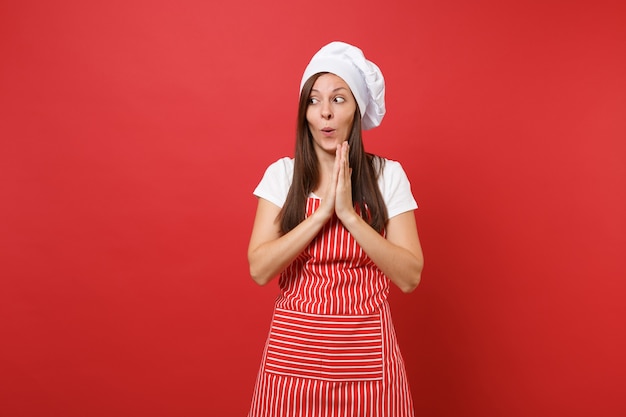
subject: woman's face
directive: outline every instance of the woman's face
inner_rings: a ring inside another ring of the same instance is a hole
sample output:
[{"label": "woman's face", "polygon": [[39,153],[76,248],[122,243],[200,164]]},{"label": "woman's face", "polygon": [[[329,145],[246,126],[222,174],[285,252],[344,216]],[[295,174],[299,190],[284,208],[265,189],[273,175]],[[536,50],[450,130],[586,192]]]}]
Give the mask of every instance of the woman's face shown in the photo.
[{"label": "woman's face", "polygon": [[351,131],[357,104],[348,86],[343,79],[333,74],[328,73],[320,76],[313,85],[309,99],[306,115],[308,126],[313,137],[314,147],[319,157],[322,152],[334,155],[337,145],[342,143],[348,139]]}]

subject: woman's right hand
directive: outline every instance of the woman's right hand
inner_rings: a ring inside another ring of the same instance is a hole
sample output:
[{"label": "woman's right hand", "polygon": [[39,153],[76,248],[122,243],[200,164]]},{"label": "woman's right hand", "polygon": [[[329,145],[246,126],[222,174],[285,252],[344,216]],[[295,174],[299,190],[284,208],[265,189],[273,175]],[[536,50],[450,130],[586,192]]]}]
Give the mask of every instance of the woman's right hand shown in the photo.
[{"label": "woman's right hand", "polygon": [[335,205],[341,158],[341,146],[338,146],[331,180],[323,196],[319,207],[314,213],[289,232],[283,235],[280,229],[280,224],[277,219],[281,208],[263,198],[259,199],[254,223],[248,249],[248,258],[251,276],[254,281],[261,285],[268,283],[290,264],[308,245],[335,213]]},{"label": "woman's right hand", "polygon": [[321,202],[314,214],[320,217],[325,222],[331,219],[335,212],[337,190],[337,186],[341,165],[342,145],[337,145],[334,165],[330,182],[325,193],[321,198]]},{"label": "woman's right hand", "polygon": [[257,210],[248,249],[248,258],[251,276],[255,282],[261,285],[268,283],[274,278],[296,258],[317,235],[324,226],[334,215],[337,207],[337,192],[342,160],[342,153],[346,153],[347,142],[337,147],[331,180],[327,186],[319,206],[315,212],[286,234],[282,235],[277,218],[281,208],[266,200],[259,198]]}]

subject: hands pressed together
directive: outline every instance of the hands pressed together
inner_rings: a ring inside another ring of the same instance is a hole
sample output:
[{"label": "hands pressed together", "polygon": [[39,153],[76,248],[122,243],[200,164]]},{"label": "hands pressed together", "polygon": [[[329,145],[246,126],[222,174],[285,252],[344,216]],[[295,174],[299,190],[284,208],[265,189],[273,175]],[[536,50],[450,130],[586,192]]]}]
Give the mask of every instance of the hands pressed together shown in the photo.
[{"label": "hands pressed together", "polygon": [[345,140],[342,144],[337,145],[336,154],[331,181],[322,200],[320,206],[316,212],[325,216],[327,220],[331,218],[334,213],[339,219],[344,222],[357,215],[352,200],[351,176],[352,170],[349,164],[349,144]]}]

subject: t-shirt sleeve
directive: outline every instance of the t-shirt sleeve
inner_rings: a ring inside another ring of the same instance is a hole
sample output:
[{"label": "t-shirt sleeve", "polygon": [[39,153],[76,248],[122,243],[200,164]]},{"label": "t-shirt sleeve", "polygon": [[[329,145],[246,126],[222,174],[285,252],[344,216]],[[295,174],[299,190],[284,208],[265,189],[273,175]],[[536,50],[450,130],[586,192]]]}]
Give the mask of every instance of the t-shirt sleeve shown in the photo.
[{"label": "t-shirt sleeve", "polygon": [[282,208],[285,202],[293,177],[293,159],[286,157],[278,160],[270,165],[266,170],[260,182],[255,189],[253,193],[257,197],[265,199]]},{"label": "t-shirt sleeve", "polygon": [[384,201],[387,207],[388,217],[391,218],[404,212],[414,210],[418,207],[411,190],[411,184],[404,170],[399,162],[391,160],[386,160],[381,177],[379,179],[379,183]]}]

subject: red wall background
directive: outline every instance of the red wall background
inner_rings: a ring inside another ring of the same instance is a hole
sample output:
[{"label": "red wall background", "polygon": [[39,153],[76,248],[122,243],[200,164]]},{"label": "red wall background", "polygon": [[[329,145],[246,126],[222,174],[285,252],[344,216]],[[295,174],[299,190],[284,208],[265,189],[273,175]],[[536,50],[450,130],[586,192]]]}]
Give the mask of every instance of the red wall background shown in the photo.
[{"label": "red wall background", "polygon": [[105,1],[27,1],[0,3],[0,416],[243,416],[247,410],[269,323],[276,286],[258,287],[248,278],[246,248],[256,203],[251,193],[269,162],[292,153],[299,78],[313,52],[336,38],[359,45],[381,67],[387,79],[388,114],[380,128],[366,134],[367,149],[404,163],[420,207],[416,215],[426,258],[422,284],[409,296],[392,291],[392,309],[409,373],[418,416],[626,416],[626,255],[626,12],[620,1],[399,1],[239,2],[113,0]]}]

